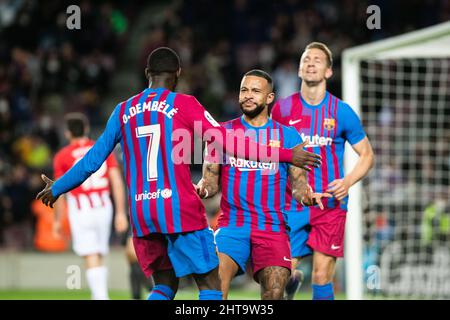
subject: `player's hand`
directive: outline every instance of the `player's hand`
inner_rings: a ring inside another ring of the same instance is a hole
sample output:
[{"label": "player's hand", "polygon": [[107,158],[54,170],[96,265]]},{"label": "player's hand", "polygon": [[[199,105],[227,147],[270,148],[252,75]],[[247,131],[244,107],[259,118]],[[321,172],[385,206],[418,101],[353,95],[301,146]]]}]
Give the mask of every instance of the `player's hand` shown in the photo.
[{"label": "player's hand", "polygon": [[119,234],[126,232],[128,229],[128,220],[127,215],[123,212],[117,212],[115,217],[114,224],[116,233],[120,233]]},{"label": "player's hand", "polygon": [[345,179],[337,179],[333,181],[328,185],[328,189],[325,191],[331,193],[336,199],[340,201],[348,195],[349,187],[350,189],[350,185]]},{"label": "player's hand", "polygon": [[54,221],[52,227],[52,234],[55,239],[61,239],[62,237],[62,231],[61,222],[59,221]]},{"label": "player's hand", "polygon": [[310,206],[319,205],[320,209],[323,210],[324,206],[321,200],[323,198],[330,198],[333,196],[329,193],[314,193],[311,187],[311,186],[308,185],[308,187],[302,199],[303,204],[307,206]]},{"label": "player's hand", "polygon": [[208,197],[208,192],[204,185],[204,181],[202,178],[197,184],[193,184],[197,193],[201,199],[204,199]]},{"label": "player's hand", "polygon": [[42,203],[47,206],[49,206],[53,209],[53,204],[55,203],[58,198],[59,197],[54,197],[52,193],[52,186],[55,182],[53,181],[43,174],[41,174],[42,181],[43,180],[46,184],[46,186],[41,192],[40,191],[36,197],[37,200],[41,199]]},{"label": "player's hand", "polygon": [[303,169],[307,171],[311,171],[311,167],[315,167],[316,168],[320,167],[321,163],[321,156],[314,153],[309,152],[303,149],[307,144],[309,142],[305,141],[303,143],[297,146],[292,149],[293,153],[292,164]]}]

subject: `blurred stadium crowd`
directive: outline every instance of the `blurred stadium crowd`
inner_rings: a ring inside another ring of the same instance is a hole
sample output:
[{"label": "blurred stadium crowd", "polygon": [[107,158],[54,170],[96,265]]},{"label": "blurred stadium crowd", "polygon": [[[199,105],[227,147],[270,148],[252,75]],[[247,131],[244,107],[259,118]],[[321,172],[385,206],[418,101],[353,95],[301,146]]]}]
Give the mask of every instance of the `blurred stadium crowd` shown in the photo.
[{"label": "blurred stadium crowd", "polygon": [[[192,94],[221,121],[240,115],[237,99],[240,77],[249,69],[257,67],[272,72],[278,97],[286,96],[299,89],[297,70],[300,53],[307,43],[315,40],[325,42],[334,53],[334,75],[328,87],[337,97],[341,95],[340,55],[343,49],[450,20],[450,2],[442,0],[374,1],[345,0],[341,1],[322,0],[312,1],[287,0],[283,1],[255,0],[199,0],[173,1],[169,4],[164,1],[101,1],[85,0],[80,2],[82,30],[71,31],[66,28],[66,11],[69,1],[1,0],[0,6],[0,247],[33,249],[34,218],[31,207],[35,194],[43,186],[39,175],[42,171],[51,174],[53,154],[64,144],[61,121],[63,114],[72,111],[80,111],[87,114],[94,128],[102,128],[113,105],[102,105],[105,95],[115,94],[119,99],[124,97],[110,91],[110,83],[121,61],[124,49],[129,43],[129,33],[138,19],[146,19],[143,8],[160,4],[165,7],[160,19],[151,22],[141,37],[134,70],[141,75],[149,52],[160,45],[174,48],[181,55],[183,70],[178,91]],[[382,12],[382,30],[370,30],[366,28],[367,8],[371,4],[380,5]],[[148,85],[142,75],[142,88]]]},{"label": "blurred stadium crowd", "polygon": [[80,3],[83,31],[69,31],[66,26],[66,9],[71,3],[67,1],[18,1],[0,1],[0,204],[0,245],[22,248],[29,248],[33,246],[32,240],[34,223],[31,205],[37,190],[42,187],[39,173],[46,172],[51,173],[53,155],[64,142],[60,124],[64,112],[79,111],[87,114],[93,126],[102,126],[104,119],[100,117],[101,111],[100,97],[107,92],[110,79],[120,58],[121,50],[116,50],[124,45],[128,23],[138,12],[136,5],[129,4],[123,5],[110,2],[84,1]]}]

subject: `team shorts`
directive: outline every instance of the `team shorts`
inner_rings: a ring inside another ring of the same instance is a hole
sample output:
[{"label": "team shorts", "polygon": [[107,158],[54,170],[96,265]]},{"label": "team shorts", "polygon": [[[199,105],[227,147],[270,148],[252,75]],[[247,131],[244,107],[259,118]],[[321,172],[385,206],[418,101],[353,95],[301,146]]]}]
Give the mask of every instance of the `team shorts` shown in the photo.
[{"label": "team shorts", "polygon": [[91,208],[88,210],[77,210],[71,207],[68,214],[72,239],[72,246],[75,253],[80,256],[85,256],[93,254],[97,254],[106,255],[109,251],[109,243],[113,214],[113,210],[112,205],[98,208]]},{"label": "team shorts", "polygon": [[138,261],[145,275],[149,277],[156,271],[160,271],[173,269],[177,277],[181,277],[192,274],[204,274],[218,267],[219,262],[214,239],[214,235],[211,229],[207,228],[201,230],[182,233],[168,234],[152,233],[143,237],[133,237],[133,242]]},{"label": "team shorts", "polygon": [[293,257],[303,257],[312,254],[313,250],[335,257],[343,257],[344,253],[344,238],[346,217],[347,211],[339,208],[326,208],[323,210],[317,207],[306,207],[300,212],[293,212],[289,213],[287,221],[290,230],[289,237],[291,242],[292,254]]},{"label": "team shorts", "polygon": [[218,251],[227,255],[236,262],[239,268],[237,275],[245,274],[246,265],[250,260],[254,279],[258,282],[257,277],[257,273],[261,270],[267,267],[274,266],[284,267],[291,271],[291,254],[288,236],[285,232],[278,232],[255,230],[251,230],[247,228],[231,227],[222,227],[217,230],[215,235]]}]

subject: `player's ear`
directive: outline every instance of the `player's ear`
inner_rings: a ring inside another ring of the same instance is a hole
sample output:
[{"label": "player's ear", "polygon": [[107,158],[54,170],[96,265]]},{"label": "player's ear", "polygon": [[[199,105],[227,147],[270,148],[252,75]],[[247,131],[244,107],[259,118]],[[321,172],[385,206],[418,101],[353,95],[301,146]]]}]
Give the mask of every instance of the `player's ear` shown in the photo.
[{"label": "player's ear", "polygon": [[266,100],[266,105],[267,105],[271,104],[274,100],[275,98],[275,94],[272,92],[268,94]]},{"label": "player's ear", "polygon": [[71,134],[69,130],[65,130],[64,133],[64,135],[65,139],[69,141],[71,138]]},{"label": "player's ear", "polygon": [[330,67],[328,67],[325,73],[325,77],[327,80],[331,78],[333,74],[332,68]]},{"label": "player's ear", "polygon": [[176,77],[180,77],[181,73],[181,66],[177,71],[176,75],[178,76]]},{"label": "player's ear", "polygon": [[150,78],[149,69],[146,67],[144,72],[147,79],[150,80]]}]

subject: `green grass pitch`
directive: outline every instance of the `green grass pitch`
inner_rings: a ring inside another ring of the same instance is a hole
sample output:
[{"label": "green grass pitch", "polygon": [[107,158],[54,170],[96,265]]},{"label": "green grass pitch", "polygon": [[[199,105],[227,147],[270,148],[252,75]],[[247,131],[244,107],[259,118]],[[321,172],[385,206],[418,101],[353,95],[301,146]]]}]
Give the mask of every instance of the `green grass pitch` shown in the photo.
[{"label": "green grass pitch", "polygon": [[[90,293],[86,290],[2,290],[0,293],[0,300],[90,300]],[[253,290],[248,290],[239,289],[235,290],[231,290],[229,294],[229,299],[236,300],[260,300],[260,296],[259,291]],[[187,289],[180,289],[176,295],[175,300],[198,300],[198,291],[191,288]],[[111,300],[131,300],[130,292],[126,291],[119,291],[109,290]],[[298,292],[294,300],[311,300],[311,292]],[[344,294],[337,294],[335,299],[340,300],[346,299]],[[142,298],[146,299],[146,294],[142,293]]]}]

